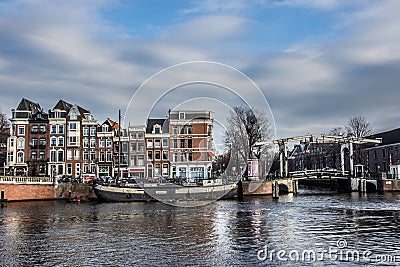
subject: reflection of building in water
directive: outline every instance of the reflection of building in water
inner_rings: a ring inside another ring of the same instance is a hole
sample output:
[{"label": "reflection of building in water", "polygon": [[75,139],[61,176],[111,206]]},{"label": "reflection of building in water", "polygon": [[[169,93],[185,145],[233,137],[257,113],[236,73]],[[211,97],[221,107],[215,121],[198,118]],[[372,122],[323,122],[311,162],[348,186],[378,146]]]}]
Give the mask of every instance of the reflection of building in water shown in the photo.
[{"label": "reflection of building in water", "polygon": [[210,111],[203,111],[182,110],[178,111],[169,111],[169,118],[170,146],[170,154],[171,170],[170,177],[176,177],[187,178],[191,180],[207,178],[210,176],[212,161],[214,157],[212,150],[213,134],[212,136],[213,122]]}]

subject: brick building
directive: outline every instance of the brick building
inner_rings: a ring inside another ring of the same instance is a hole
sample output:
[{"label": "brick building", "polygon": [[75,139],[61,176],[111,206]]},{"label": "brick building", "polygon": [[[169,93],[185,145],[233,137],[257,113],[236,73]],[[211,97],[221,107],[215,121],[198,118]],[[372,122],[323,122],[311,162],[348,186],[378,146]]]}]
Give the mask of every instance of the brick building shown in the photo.
[{"label": "brick building", "polygon": [[210,177],[210,172],[213,158],[212,147],[213,138],[212,134],[213,122],[210,111],[177,110],[169,112],[170,151],[170,157],[171,167],[170,176],[184,178],[193,181],[197,179],[202,179]]}]

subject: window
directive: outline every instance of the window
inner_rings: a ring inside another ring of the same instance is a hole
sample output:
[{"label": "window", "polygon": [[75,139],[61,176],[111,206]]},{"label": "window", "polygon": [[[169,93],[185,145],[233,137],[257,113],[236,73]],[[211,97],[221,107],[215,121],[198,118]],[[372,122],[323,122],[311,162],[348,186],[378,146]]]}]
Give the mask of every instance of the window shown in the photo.
[{"label": "window", "polygon": [[184,132],[185,126],[181,125],[183,126],[180,126],[180,134],[184,134]]},{"label": "window", "polygon": [[160,171],[161,167],[160,163],[157,163],[155,164],[154,173],[155,176],[160,176]]},{"label": "window", "polygon": [[34,150],[31,154],[31,159],[33,160],[37,160],[37,152],[35,151]]},{"label": "window", "polygon": [[187,134],[192,134],[192,127],[193,126],[189,125],[187,127]]},{"label": "window", "polygon": [[64,160],[64,155],[63,150],[59,150],[58,153],[58,162],[63,162]]},{"label": "window", "polygon": [[25,135],[25,126],[18,126],[18,134],[21,135]]},{"label": "window", "polygon": [[137,143],[133,142],[130,144],[131,150],[131,152],[136,152],[137,148]]},{"label": "window", "polygon": [[39,143],[39,145],[44,146],[46,145],[46,139],[44,138],[40,138]]},{"label": "window", "polygon": [[192,139],[188,139],[187,142],[188,140],[188,148],[192,148]]},{"label": "window", "polygon": [[130,135],[130,139],[132,140],[137,138],[136,135],[137,137],[136,132],[131,132]]},{"label": "window", "polygon": [[174,162],[178,162],[178,153],[173,153],[173,160]]},{"label": "window", "polygon": [[18,152],[17,155],[17,162],[19,163],[23,163],[24,161],[24,153],[22,152]]},{"label": "window", "polygon": [[162,175],[164,176],[168,176],[168,172],[169,168],[168,169],[168,164],[163,164],[162,167]]},{"label": "window", "polygon": [[138,165],[136,166],[144,166],[145,165],[144,162],[144,156],[140,155],[138,157]]},{"label": "window", "polygon": [[102,162],[106,161],[105,160],[105,152],[100,152],[100,157],[99,161]]},{"label": "window", "polygon": [[52,125],[51,128],[51,133],[54,134],[56,133],[57,126],[56,125]]},{"label": "window", "polygon": [[144,152],[144,143],[138,143],[138,151],[140,152]]},{"label": "window", "polygon": [[168,139],[163,139],[163,143],[162,146],[164,147],[168,147]]},{"label": "window", "polygon": [[63,134],[64,132],[64,125],[59,125],[59,134]]},{"label": "window", "polygon": [[186,157],[185,153],[180,153],[180,161],[182,162],[186,161]]},{"label": "window", "polygon": [[90,153],[90,160],[93,161],[96,159],[96,155],[94,151],[93,151],[91,152]]},{"label": "window", "polygon": [[77,129],[77,124],[74,122],[70,122],[69,125],[69,130],[73,132],[75,132]]},{"label": "window", "polygon": [[56,156],[57,154],[55,150],[52,150],[50,153],[50,162],[56,162]]},{"label": "window", "polygon": [[88,152],[84,152],[83,155],[83,159],[84,161],[88,161],[89,159],[89,153]]},{"label": "window", "polygon": [[112,160],[112,153],[108,151],[106,154],[106,160],[107,162],[111,162]]},{"label": "window", "polygon": [[151,164],[148,164],[147,167],[147,172],[148,176],[147,174],[148,177],[153,177],[153,168]]},{"label": "window", "polygon": [[13,153],[8,153],[8,161],[9,163],[13,163],[14,160]]},{"label": "window", "polygon": [[112,147],[112,140],[111,139],[107,139],[106,142],[106,146],[108,147]]},{"label": "window", "polygon": [[33,138],[32,141],[32,146],[34,146],[34,147],[38,145],[38,139],[37,138]]},{"label": "window", "polygon": [[67,150],[67,160],[72,160],[73,159],[73,155],[72,150]]},{"label": "window", "polygon": [[154,132],[156,134],[160,134],[161,132],[161,127],[157,125],[156,127],[155,125]]},{"label": "window", "polygon": [[125,142],[123,143],[122,144],[122,151],[120,152],[124,153],[128,153],[128,145],[130,145],[126,142]]},{"label": "window", "polygon": [[177,141],[177,139],[173,139],[173,148],[178,148]]},{"label": "window", "polygon": [[14,145],[14,139],[10,138],[9,141],[9,146],[12,148]]},{"label": "window", "polygon": [[99,142],[99,146],[100,148],[104,148],[105,146],[105,140],[104,139],[100,139]]},{"label": "window", "polygon": [[161,140],[160,139],[156,139],[155,142],[155,147],[159,148],[161,145]]},{"label": "window", "polygon": [[96,136],[96,127],[91,127],[90,130],[90,135],[92,136]]},{"label": "window", "polygon": [[89,127],[83,127],[83,136],[89,136]]},{"label": "window", "polygon": [[92,173],[95,173],[96,171],[96,165],[92,163],[90,165],[90,169]]},{"label": "window", "polygon": [[144,133],[143,132],[139,132],[137,135],[137,139],[142,140],[144,139]]},{"label": "window", "polygon": [[153,146],[153,142],[150,138],[148,141],[147,139],[147,146],[148,148],[152,148]]},{"label": "window", "polygon": [[185,148],[185,139],[180,139],[180,148]]},{"label": "window", "polygon": [[38,133],[38,127],[39,126],[36,125],[32,126],[32,133]]},{"label": "window", "polygon": [[18,138],[17,144],[17,148],[20,149],[24,149],[25,145],[25,139],[23,138]]},{"label": "window", "polygon": [[70,136],[69,139],[69,145],[71,145],[72,146],[77,145],[77,137],[75,136]]},{"label": "window", "polygon": [[163,160],[168,160],[169,159],[169,155],[168,151],[163,151]]},{"label": "window", "polygon": [[40,151],[39,154],[39,160],[45,160],[45,152],[44,151]]},{"label": "window", "polygon": [[79,160],[80,158],[80,150],[75,150],[74,153],[74,158],[75,160]]},{"label": "window", "polygon": [[83,173],[88,173],[89,171],[89,164],[85,163],[84,165],[83,163]]},{"label": "window", "polygon": [[59,146],[63,147],[64,145],[64,138],[63,137],[59,137],[58,140],[58,146]]},{"label": "window", "polygon": [[72,175],[72,163],[68,163],[67,166],[67,175]]},{"label": "window", "polygon": [[45,125],[41,125],[40,128],[40,133],[45,133],[46,131],[46,126]]},{"label": "window", "polygon": [[107,124],[103,124],[105,125],[102,125],[102,131],[104,132],[108,132],[109,130],[109,126]]},{"label": "window", "polygon": [[92,139],[94,138],[90,139],[90,146],[91,148],[95,148],[96,146],[96,139]]},{"label": "window", "polygon": [[54,147],[55,146],[57,145],[57,138],[56,137],[52,137],[50,141],[50,146]]},{"label": "window", "polygon": [[173,134],[176,135],[178,134],[178,131],[177,126],[173,126]]},{"label": "window", "polygon": [[83,138],[83,146],[84,148],[88,148],[89,146],[89,141],[86,137],[84,140]]},{"label": "window", "polygon": [[130,166],[137,166],[137,156],[131,156],[130,159]]},{"label": "window", "polygon": [[183,112],[179,112],[179,118],[180,120],[184,120],[185,118],[185,113]]},{"label": "window", "polygon": [[193,160],[192,153],[188,153],[188,161],[192,161]]},{"label": "window", "polygon": [[148,160],[153,160],[153,155],[152,151],[148,151],[147,155],[148,157],[147,156]]},{"label": "window", "polygon": [[160,151],[155,151],[155,158],[156,160],[160,160],[161,158],[161,156]]}]

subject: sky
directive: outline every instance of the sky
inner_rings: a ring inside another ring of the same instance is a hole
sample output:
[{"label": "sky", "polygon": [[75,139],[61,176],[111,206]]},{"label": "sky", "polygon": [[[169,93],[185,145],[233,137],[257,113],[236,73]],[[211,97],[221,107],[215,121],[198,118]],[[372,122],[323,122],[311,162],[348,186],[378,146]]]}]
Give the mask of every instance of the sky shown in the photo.
[{"label": "sky", "polygon": [[[268,105],[254,107],[261,110],[265,108],[273,114],[277,137],[286,137],[312,133],[317,134],[329,132],[332,128],[345,125],[350,117],[358,115],[366,116],[375,133],[400,127],[398,110],[400,75],[400,1],[338,0],[251,0],[161,1],[73,0],[69,1],[45,0],[0,1],[0,109],[10,116],[12,108],[16,108],[22,97],[37,102],[46,110],[53,108],[60,99],[79,105],[91,111],[100,122],[108,118],[117,119],[119,109],[126,110],[130,100],[140,86],[155,74],[173,65],[195,61],[217,62],[240,71],[257,85],[267,101]],[[150,106],[160,98],[149,90],[142,92],[141,102]],[[196,101],[200,109],[210,107],[208,103]],[[190,99],[193,89],[179,92]],[[169,96],[162,105],[167,109]],[[186,75],[175,73],[177,78]],[[248,96],[253,91],[249,87]],[[209,95],[213,90],[205,90]],[[135,114],[135,106],[131,111]]]}]

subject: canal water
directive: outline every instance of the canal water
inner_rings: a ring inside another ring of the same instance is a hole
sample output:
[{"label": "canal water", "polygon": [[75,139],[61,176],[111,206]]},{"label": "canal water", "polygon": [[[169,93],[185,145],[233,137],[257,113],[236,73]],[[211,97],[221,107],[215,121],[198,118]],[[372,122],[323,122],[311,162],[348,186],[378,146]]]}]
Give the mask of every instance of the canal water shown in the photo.
[{"label": "canal water", "polygon": [[393,266],[400,265],[400,195],[388,193],[383,195],[375,194],[361,195],[357,193],[340,195],[302,191],[298,196],[282,196],[277,202],[270,197],[245,199],[241,202],[231,200],[218,201],[206,206],[195,208],[182,208],[169,206],[162,203],[83,203],[47,202],[9,203],[7,207],[0,210],[0,266],[277,266],[365,266],[370,264]]}]

